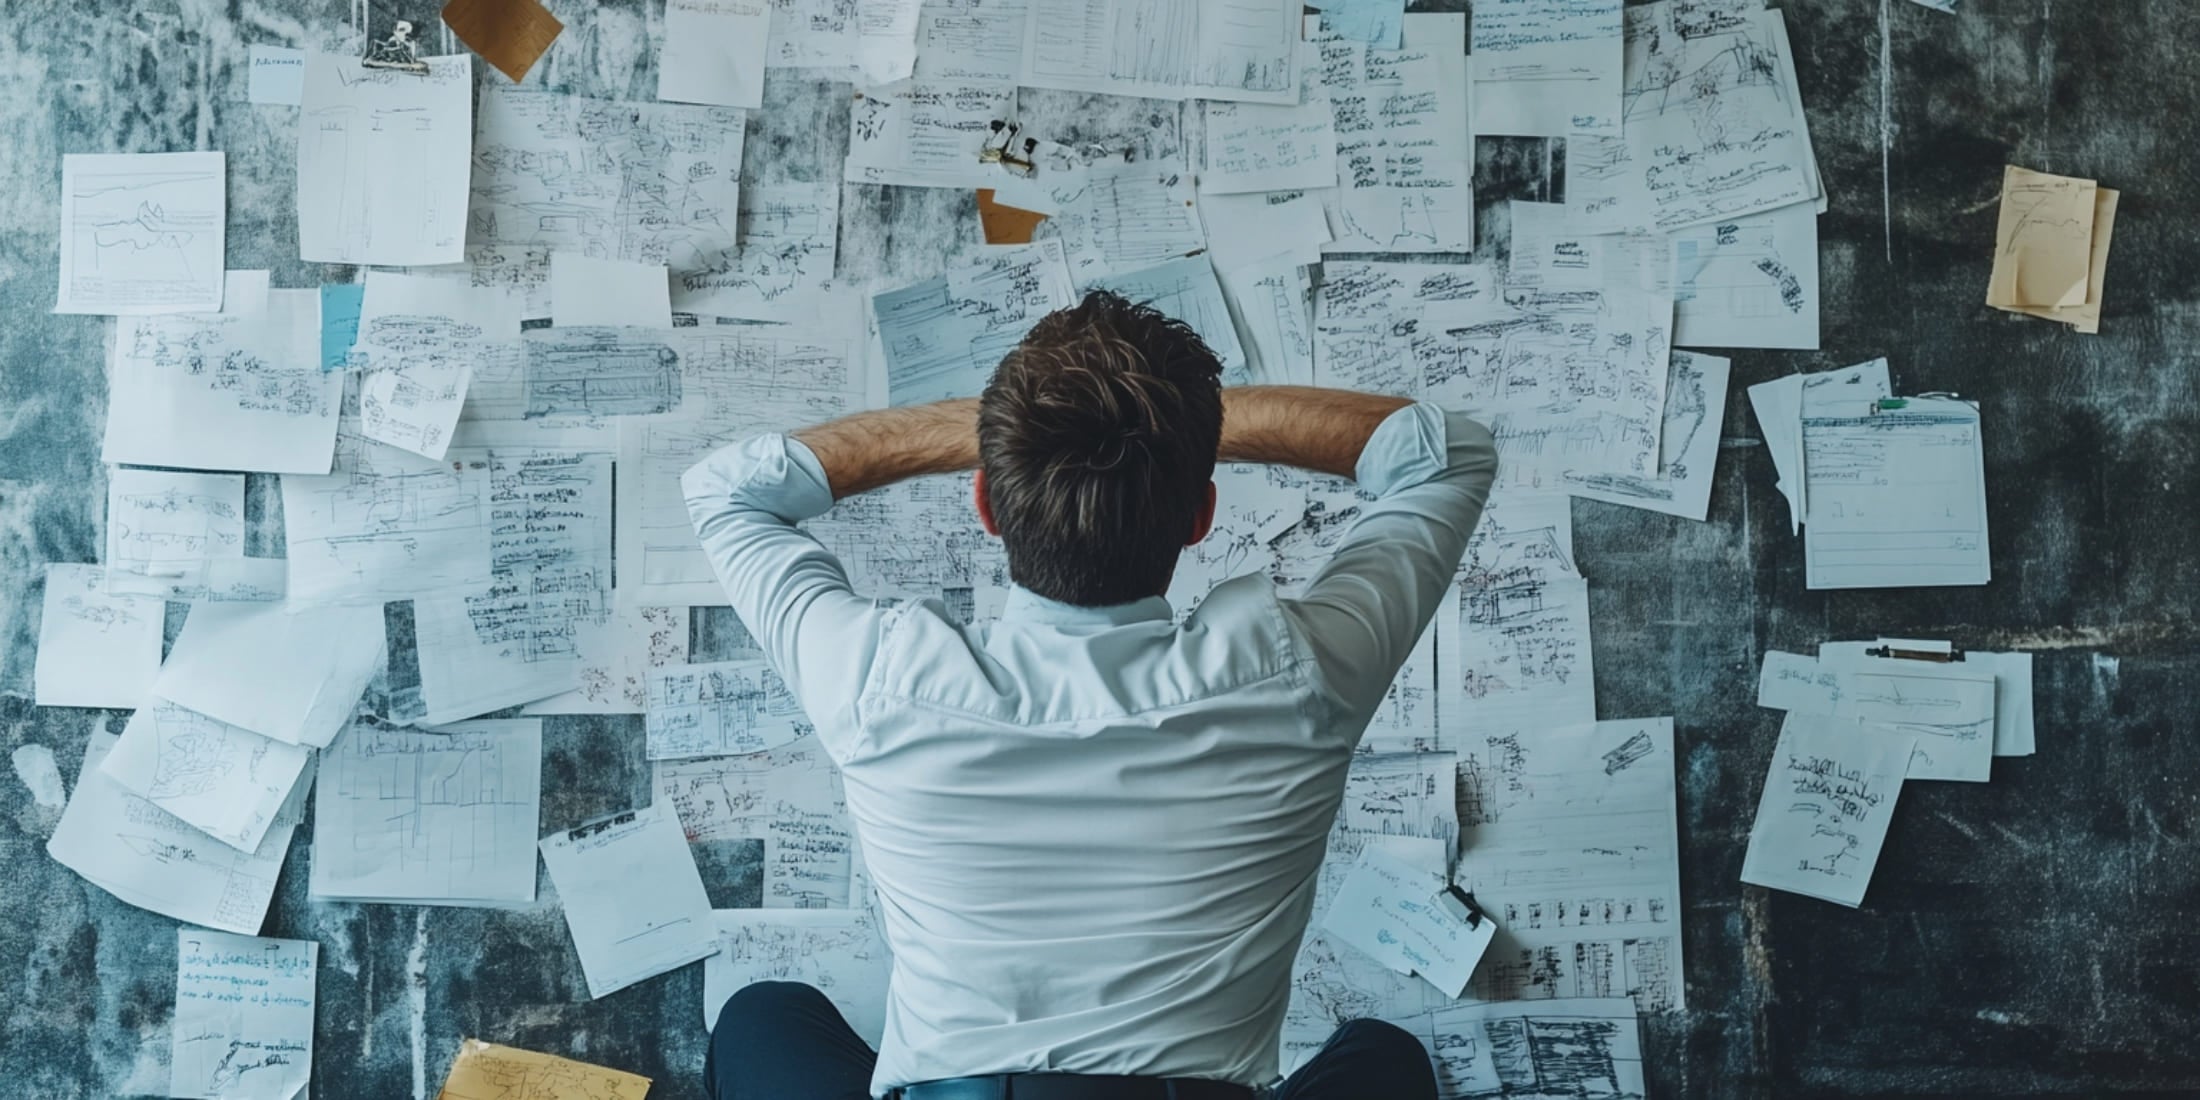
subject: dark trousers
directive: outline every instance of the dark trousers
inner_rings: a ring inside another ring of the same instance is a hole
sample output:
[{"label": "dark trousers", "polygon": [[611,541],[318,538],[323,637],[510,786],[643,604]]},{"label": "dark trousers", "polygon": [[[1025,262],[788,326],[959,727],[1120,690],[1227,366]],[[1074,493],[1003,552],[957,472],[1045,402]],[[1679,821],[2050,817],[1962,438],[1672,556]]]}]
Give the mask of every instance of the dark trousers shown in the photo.
[{"label": "dark trousers", "polygon": [[[832,1003],[814,987],[794,982],[761,982],[738,991],[722,1009],[705,1063],[705,1089],[711,1100],[867,1100],[877,1052],[855,1034]],[[1382,1021],[1361,1019],[1341,1025],[1319,1052],[1272,1094],[1272,1100],[1433,1100],[1438,1093],[1431,1061],[1423,1046],[1404,1030]]]}]

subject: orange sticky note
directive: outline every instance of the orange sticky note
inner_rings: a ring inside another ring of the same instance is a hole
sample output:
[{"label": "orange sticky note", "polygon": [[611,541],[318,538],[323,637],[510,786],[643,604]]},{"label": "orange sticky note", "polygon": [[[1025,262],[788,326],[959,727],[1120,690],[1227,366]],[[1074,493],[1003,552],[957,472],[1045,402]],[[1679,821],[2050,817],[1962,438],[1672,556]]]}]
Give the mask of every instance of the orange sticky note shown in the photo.
[{"label": "orange sticky note", "polygon": [[978,209],[985,241],[989,244],[1027,244],[1032,242],[1037,226],[1046,219],[1046,215],[994,202],[995,190],[981,189],[976,192]]},{"label": "orange sticky note", "polygon": [[537,0],[450,0],[442,10],[442,18],[460,40],[518,84],[563,30],[563,24]]}]

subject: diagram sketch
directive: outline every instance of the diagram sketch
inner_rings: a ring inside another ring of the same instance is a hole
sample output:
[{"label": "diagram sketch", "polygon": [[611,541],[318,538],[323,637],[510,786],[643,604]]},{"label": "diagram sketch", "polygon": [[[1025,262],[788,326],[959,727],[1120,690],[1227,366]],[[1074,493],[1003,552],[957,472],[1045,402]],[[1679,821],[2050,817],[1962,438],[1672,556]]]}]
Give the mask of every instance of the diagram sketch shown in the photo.
[{"label": "diagram sketch", "polygon": [[1646,1100],[1639,1024],[1632,1003],[1623,998],[1579,998],[1519,1003],[1455,1004],[1436,1007],[1421,1015],[1393,1020],[1421,1039],[1435,1060],[1441,1100]]},{"label": "diagram sketch", "polygon": [[1456,758],[1452,753],[1392,753],[1357,755],[1351,762],[1334,831],[1390,836],[1415,837],[1442,841],[1448,854],[1458,839],[1459,822],[1454,801]]},{"label": "diagram sketch", "polygon": [[1567,498],[1553,494],[1503,494],[1492,501],[1468,546],[1451,603],[1436,616],[1438,675],[1447,733],[1469,737],[1595,721],[1588,587],[1573,561]]},{"label": "diagram sketch", "polygon": [[270,827],[257,850],[248,853],[230,847],[128,790],[105,774],[102,765],[118,740],[115,734],[96,730],[89,738],[80,778],[46,848],[50,856],[123,902],[193,924],[246,935],[255,934],[263,922],[297,821],[290,814]]},{"label": "diagram sketch", "polygon": [[735,246],[745,112],[736,108],[659,103],[624,103],[557,94],[496,88],[482,94],[474,137],[467,239],[473,244],[530,245],[609,259],[667,265],[675,276],[707,267],[711,258]]},{"label": "diagram sketch", "polygon": [[661,330],[593,327],[544,328],[524,335],[525,361],[521,418],[530,419],[574,417],[588,418],[665,413],[677,407],[682,393],[679,353],[663,339]]},{"label": "diagram sketch", "polygon": [[1689,346],[1815,349],[1819,344],[1819,289],[1817,211],[1807,203],[1672,233],[1674,255],[1675,345]]},{"label": "diagram sketch", "polygon": [[225,260],[225,160],[222,152],[141,154],[72,154],[63,156],[60,283],[55,312],[104,314],[211,313],[223,308]]},{"label": "diagram sketch", "polygon": [[1293,965],[1290,997],[1282,1033],[1282,1065],[1288,1073],[1317,1052],[1339,1026],[1353,1019],[1404,1020],[1443,1003],[1443,995],[1417,976],[1396,973],[1371,957],[1335,939],[1319,927],[1318,922],[1306,932]]},{"label": "diagram sketch", "polygon": [[362,370],[359,404],[362,435],[432,459],[441,459],[449,446],[475,370],[499,371],[521,354],[519,300],[501,289],[451,285],[429,277],[370,271],[366,280],[358,333],[346,365]]},{"label": "diagram sketch", "polygon": [[541,722],[532,718],[463,722],[438,729],[391,728],[360,722],[346,728],[322,755],[316,791],[314,849],[309,890],[315,898],[474,906],[524,904],[534,900],[541,765]]},{"label": "diagram sketch", "polygon": [[867,1042],[878,1042],[883,1034],[892,957],[869,912],[860,908],[792,912],[722,909],[713,912],[718,931],[719,953],[704,960],[704,1024],[713,1029],[722,1006],[738,990],[758,981],[797,981],[819,989],[839,1008],[856,1034]]},{"label": "diagram sketch", "polygon": [[998,168],[977,159],[996,121],[1012,116],[1017,87],[1010,83],[904,81],[861,90],[851,103],[851,138],[842,173],[846,182],[938,187],[985,187],[1006,176]]},{"label": "diagram sketch", "polygon": [[981,549],[994,538],[986,534],[976,514],[972,476],[965,474],[914,479],[838,501],[831,511],[805,522],[802,527],[841,560],[854,591],[875,599],[917,600],[942,597],[944,590],[968,588],[975,584]]},{"label": "diagram sketch", "polygon": [[281,483],[289,573],[289,601],[294,605],[379,603],[387,600],[476,593],[490,584],[490,465],[486,451],[454,450],[440,463],[353,435],[342,437],[334,473],[317,477],[284,476]]},{"label": "diagram sketch", "polygon": [[1176,99],[1191,98],[1276,103],[1293,103],[1298,95],[1297,48],[1301,7],[1277,0],[1032,0],[1022,51],[1024,61],[1019,83],[1025,86]]},{"label": "diagram sketch", "polygon": [[813,736],[805,736],[780,747],[739,756],[657,761],[653,764],[656,799],[672,805],[691,844],[753,839],[766,843],[762,903],[767,908],[814,908],[847,906],[854,839],[839,776]]},{"label": "diagram sketch", "polygon": [[1401,50],[1385,50],[1327,32],[1309,36],[1318,44],[1333,113],[1339,182],[1327,202],[1335,241],[1323,248],[1332,252],[1472,252],[1474,240],[1472,90],[1468,75],[1463,14],[1416,14],[1406,17]]},{"label": "diagram sketch", "polygon": [[256,851],[314,757],[311,748],[280,742],[156,698],[135,710],[117,745],[102,765],[103,771],[126,789],[241,852]]},{"label": "diagram sketch", "polygon": [[752,753],[786,745],[812,732],[808,719],[793,694],[765,659],[749,659],[660,668],[650,672],[645,720],[648,759],[659,760]]},{"label": "diagram sketch", "polygon": [[1566,489],[1572,495],[1638,507],[1701,521],[1707,518],[1714,469],[1716,465],[1730,371],[1730,360],[1678,350],[1672,353],[1660,448],[1660,470],[1656,477],[1566,474]]},{"label": "diagram sketch", "polygon": [[999,362],[1044,314],[1072,305],[1075,299],[1061,241],[1047,240],[1032,245],[991,250],[939,276],[873,297],[873,310],[886,361],[888,403],[900,406],[978,394]]},{"label": "diagram sketch", "polygon": [[1192,613],[1214,587],[1236,576],[1272,573],[1277,558],[1272,542],[1304,517],[1307,496],[1300,480],[1268,467],[1231,463],[1214,468],[1217,506],[1208,536],[1184,549],[1166,595],[1180,620]]},{"label": "diagram sketch", "polygon": [[1631,997],[1644,1014],[1685,1009],[1672,720],[1644,719],[1555,727],[1469,739],[1460,756],[1461,849],[1458,880],[1497,921],[1499,931],[1476,973],[1469,996],[1490,1001],[1575,997]]},{"label": "diagram sketch", "polygon": [[1106,277],[1145,270],[1204,250],[1207,237],[1198,215],[1193,178],[1179,170],[1142,161],[1102,160],[1045,175],[1045,185],[1055,210],[1035,233],[1040,241],[1060,239],[1073,283],[1082,288]]},{"label": "diagram sketch", "polygon": [[1246,369],[1242,375],[1224,374],[1224,385],[1269,384],[1313,384],[1312,288],[1305,265],[1289,254],[1281,254],[1235,269],[1217,273],[1232,316],[1246,338]]},{"label": "diagram sketch", "polygon": [[700,315],[774,321],[816,317],[835,272],[839,215],[839,188],[807,184],[749,185],[742,188],[737,222],[739,245],[716,254],[695,270],[676,274],[671,302],[676,310]]},{"label": "diagram sketch", "polygon": [[580,622],[573,640],[579,663],[578,686],[571,691],[526,705],[524,714],[642,714],[646,705],[646,679],[649,669],[690,661],[690,608],[649,606],[643,607],[614,607],[608,620],[601,623]]},{"label": "diagram sketch", "polygon": [[106,590],[117,595],[146,595],[181,601],[271,601],[283,598],[286,564],[279,559],[245,557],[244,476],[117,468],[109,470],[106,551]]},{"label": "diagram sketch", "polygon": [[670,337],[682,360],[682,404],[673,414],[622,421],[617,476],[618,587],[622,604],[723,606],[725,594],[698,542],[680,488],[680,475],[710,452],[750,433],[830,420],[863,406],[866,388],[845,336],[812,335],[734,326],[674,330]]},{"label": "diagram sketch", "polygon": [[467,163],[472,144],[472,54],[426,59],[426,73],[366,68],[358,58],[309,51],[305,63],[298,125],[296,198],[300,257],[310,262],[389,265],[453,264],[463,261],[468,204]]},{"label": "diagram sketch", "polygon": [[319,369],[318,291],[273,290],[264,309],[250,314],[221,313],[126,317],[118,321],[109,365],[110,401],[102,458],[109,463],[233,471],[321,474],[329,472],[344,383],[342,374],[326,374]]},{"label": "diagram sketch", "polygon": [[1625,183],[1644,228],[1669,231],[1811,201],[1821,193],[1800,101],[1789,72],[1792,67],[1780,12],[1768,10],[1743,11],[1715,27],[1689,25],[1691,7],[1675,0],[1626,9],[1626,87],[1623,112],[1630,165]]}]

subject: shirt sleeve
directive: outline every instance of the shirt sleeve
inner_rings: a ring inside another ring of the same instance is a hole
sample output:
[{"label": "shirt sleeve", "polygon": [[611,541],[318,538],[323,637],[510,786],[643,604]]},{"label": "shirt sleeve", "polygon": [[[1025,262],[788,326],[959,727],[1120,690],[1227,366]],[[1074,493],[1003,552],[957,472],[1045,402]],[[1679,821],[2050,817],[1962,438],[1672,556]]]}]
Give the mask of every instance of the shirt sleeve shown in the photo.
[{"label": "shirt sleeve", "polygon": [[1298,599],[1283,601],[1284,612],[1312,653],[1321,684],[1348,715],[1371,715],[1447,594],[1486,501],[1498,467],[1494,441],[1487,428],[1464,415],[1422,402],[1393,412],[1372,434],[1356,466],[1359,489],[1375,496]]},{"label": "shirt sleeve", "polygon": [[852,591],[840,560],[796,524],[827,512],[834,503],[828,480],[815,454],[804,443],[778,433],[749,438],[713,453],[682,475],[683,493],[694,527],[734,610],[815,725],[828,751],[841,760],[854,733],[854,705],[876,657],[884,612]]}]

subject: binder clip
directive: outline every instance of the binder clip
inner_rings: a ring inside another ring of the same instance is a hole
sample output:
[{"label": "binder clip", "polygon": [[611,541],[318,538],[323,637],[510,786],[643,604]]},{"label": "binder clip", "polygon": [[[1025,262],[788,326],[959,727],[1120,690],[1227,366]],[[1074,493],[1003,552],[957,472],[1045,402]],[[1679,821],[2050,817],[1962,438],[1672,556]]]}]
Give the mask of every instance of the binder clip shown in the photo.
[{"label": "binder clip", "polygon": [[1434,900],[1448,915],[1469,927],[1479,929],[1487,915],[1476,901],[1471,893],[1452,883],[1436,894]]},{"label": "binder clip", "polygon": [[1966,661],[1962,650],[1951,647],[1945,650],[1931,649],[1904,648],[1891,644],[1865,648],[1864,652],[1867,657],[1919,661],[1937,663],[1958,663]]},{"label": "binder clip", "polygon": [[371,41],[361,63],[366,68],[390,70],[420,75],[429,74],[430,68],[419,56],[415,24],[407,20],[397,20],[388,39]]},{"label": "binder clip", "polygon": [[1022,140],[1021,156],[1004,148],[998,161],[1010,174],[1027,179],[1034,177],[1036,173],[1036,152],[1038,144],[1037,139],[1027,138]]},{"label": "binder clip", "polygon": [[996,119],[990,122],[990,133],[981,146],[978,156],[979,162],[989,164],[1000,163],[1011,141],[1013,141],[1020,129],[1019,125]]}]

